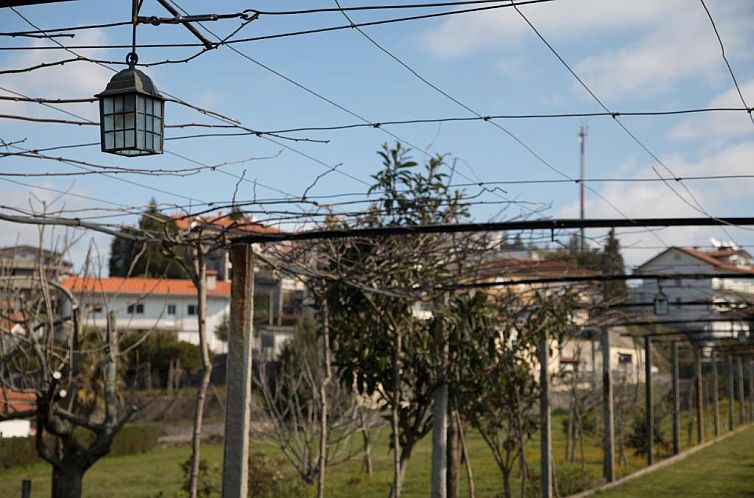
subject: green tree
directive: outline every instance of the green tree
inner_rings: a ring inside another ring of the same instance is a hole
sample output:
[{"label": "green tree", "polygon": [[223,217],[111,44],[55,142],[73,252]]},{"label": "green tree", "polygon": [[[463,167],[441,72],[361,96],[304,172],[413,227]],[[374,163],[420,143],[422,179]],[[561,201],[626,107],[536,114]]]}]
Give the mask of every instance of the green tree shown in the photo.
[{"label": "green tree", "polygon": [[[337,279],[328,286],[327,299],[332,316],[332,344],[339,377],[344,384],[357,386],[360,393],[375,394],[389,414],[392,434],[391,445],[394,452],[392,497],[399,497],[406,466],[417,443],[432,427],[431,411],[434,392],[438,382],[437,352],[433,342],[434,323],[414,312],[419,307],[433,306],[440,294],[434,289],[453,280],[457,272],[464,272],[462,258],[472,253],[459,248],[470,239],[439,234],[425,234],[409,238],[393,236],[355,238],[336,241],[324,246],[329,258],[327,269]],[[356,224],[362,227],[391,226],[407,226],[454,223],[468,216],[462,193],[449,188],[444,155],[436,155],[421,165],[410,159],[408,150],[399,144],[393,147],[385,145],[379,153],[383,163],[383,169],[374,176],[375,183],[369,191],[379,198]],[[375,292],[371,289],[400,289],[395,292]]]},{"label": "green tree", "polygon": [[[120,237],[115,237],[111,243],[111,250],[109,260],[109,275],[113,277],[141,276],[148,277],[186,278],[187,274],[183,267],[174,260],[174,256],[166,254],[160,244],[146,244]],[[159,237],[176,234],[178,229],[174,220],[160,211],[154,197],[139,220],[138,228],[125,228],[121,230],[125,233],[137,233],[151,235]]]},{"label": "green tree", "polygon": [[[610,231],[602,254],[601,271],[604,275],[625,275],[625,264],[620,249],[620,242],[615,236],[615,231],[613,227]],[[627,297],[627,292],[626,281],[606,281],[604,284],[604,298],[608,301],[624,301]]]},{"label": "green tree", "polygon": [[[451,334],[451,371],[455,384],[454,391],[460,412],[480,434],[492,453],[501,475],[504,497],[511,498],[511,476],[515,464],[525,460],[523,453],[526,443],[537,428],[538,422],[535,407],[539,399],[540,389],[533,366],[537,364],[537,351],[544,333],[553,343],[574,332],[571,317],[576,298],[569,292],[560,293],[537,290],[531,295],[521,295],[519,290],[509,290],[490,295],[477,293],[469,297],[456,297],[452,302],[449,319]],[[527,477],[522,473],[522,487]]]}]

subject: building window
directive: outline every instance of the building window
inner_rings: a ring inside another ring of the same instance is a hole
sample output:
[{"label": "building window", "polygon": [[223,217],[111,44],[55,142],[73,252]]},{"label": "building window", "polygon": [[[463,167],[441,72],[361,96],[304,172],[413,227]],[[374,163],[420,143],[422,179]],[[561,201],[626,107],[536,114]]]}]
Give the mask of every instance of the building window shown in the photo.
[{"label": "building window", "polygon": [[197,315],[197,305],[193,304],[189,304],[187,307],[187,313],[189,316],[193,316]]},{"label": "building window", "polygon": [[618,353],[618,363],[622,365],[627,364],[631,364],[632,362],[632,355],[630,354],[622,353]]},{"label": "building window", "polygon": [[93,313],[102,313],[103,309],[102,305],[93,305],[92,310]]},{"label": "building window", "polygon": [[133,305],[128,305],[127,310],[128,314],[144,314],[144,305],[142,304],[131,304]]},{"label": "building window", "polygon": [[177,315],[176,314],[176,305],[174,304],[168,304],[167,309],[167,314],[171,316]]}]

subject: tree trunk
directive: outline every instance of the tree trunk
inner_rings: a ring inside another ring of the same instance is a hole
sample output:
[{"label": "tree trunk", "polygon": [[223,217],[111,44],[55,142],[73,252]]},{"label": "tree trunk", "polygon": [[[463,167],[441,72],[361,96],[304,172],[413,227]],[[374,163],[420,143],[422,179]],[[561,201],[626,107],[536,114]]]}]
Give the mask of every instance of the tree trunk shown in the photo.
[{"label": "tree trunk", "polygon": [[512,498],[511,488],[510,475],[510,469],[506,470],[503,470],[502,474],[503,478],[503,489],[504,495],[503,493],[504,498]]},{"label": "tree trunk", "polygon": [[400,412],[399,414],[401,395],[401,362],[402,334],[401,330],[395,330],[393,361],[393,402],[391,408],[391,425],[393,444],[393,483],[391,489],[390,498],[400,498],[402,478],[400,434]]},{"label": "tree trunk", "polygon": [[328,409],[327,388],[332,376],[330,356],[329,315],[327,301],[324,301],[322,311],[323,316],[322,341],[322,365],[324,374],[321,381],[320,388],[320,423],[319,446],[319,456],[317,482],[317,498],[325,498],[325,475],[327,459],[328,423]]},{"label": "tree trunk", "polygon": [[53,467],[52,484],[52,498],[82,498],[82,486],[83,472],[76,467]]},{"label": "tree trunk", "polygon": [[447,460],[448,464],[447,471],[447,498],[459,498],[459,489],[461,456],[459,436],[459,428],[457,410],[451,409],[449,416],[449,420],[447,438]]},{"label": "tree trunk", "polygon": [[359,412],[363,442],[363,470],[371,478],[373,474],[373,467],[371,455],[371,440],[363,409],[362,407]]},{"label": "tree trunk", "polygon": [[197,291],[198,330],[202,369],[203,374],[197,391],[192,434],[191,451],[191,468],[189,484],[189,498],[197,498],[200,461],[200,450],[203,420],[203,416],[207,390],[210,382],[212,367],[209,354],[206,326],[207,304],[207,295],[206,262],[202,247],[200,245],[196,250],[194,265],[196,279],[194,281]]},{"label": "tree trunk", "polygon": [[463,427],[460,421],[460,417],[456,411],[459,440],[462,456],[462,460],[464,461],[468,484],[469,498],[476,498],[474,477],[465,442]]}]

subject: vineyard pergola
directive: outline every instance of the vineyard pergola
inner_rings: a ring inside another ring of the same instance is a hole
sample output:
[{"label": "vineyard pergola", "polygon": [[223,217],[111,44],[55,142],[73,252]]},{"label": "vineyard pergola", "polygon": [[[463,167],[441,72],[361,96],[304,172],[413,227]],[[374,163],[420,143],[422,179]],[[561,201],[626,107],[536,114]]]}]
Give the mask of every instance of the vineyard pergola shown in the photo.
[{"label": "vineyard pergola", "polygon": [[[223,481],[223,497],[244,496],[247,484],[248,469],[252,356],[252,322],[254,287],[253,282],[255,246],[294,241],[307,241],[361,237],[407,237],[430,233],[488,232],[512,230],[552,230],[587,228],[696,226],[754,225],[754,218],[708,218],[599,219],[560,219],[445,225],[409,226],[307,231],[300,232],[246,235],[232,239],[231,259],[233,271],[227,366],[227,395]],[[681,344],[690,344],[695,352],[695,403],[698,443],[704,442],[703,391],[702,364],[705,354],[711,359],[714,385],[718,384],[717,359],[724,354],[731,366],[734,358],[738,361],[739,401],[743,407],[743,357],[754,359],[754,345],[740,343],[727,338],[708,340],[700,344],[693,329],[680,332],[665,328],[677,325],[688,325],[748,319],[739,313],[733,318],[712,318],[681,322],[637,315],[629,319],[624,317],[598,324],[602,353],[604,433],[604,479],[607,484],[615,482],[613,399],[613,385],[610,364],[610,328],[620,326],[648,326],[663,327],[662,331],[654,333],[636,332],[628,334],[644,341],[644,368],[647,438],[647,464],[654,465],[654,398],[651,354],[653,342],[668,341],[672,346],[673,424],[673,452],[680,454],[680,412],[678,352]],[[533,286],[618,280],[700,279],[723,278],[754,278],[754,274],[736,273],[705,274],[668,272],[653,274],[615,275],[519,279],[502,277],[493,282],[459,282],[457,286],[442,290],[525,285]],[[547,369],[548,350],[546,337],[539,346],[541,397],[540,401],[541,433],[541,497],[546,498],[553,496],[549,377]],[[719,433],[719,402],[715,388],[714,405],[715,433]],[[754,369],[750,369],[749,385],[754,385]],[[374,289],[375,292],[401,291],[401,289]],[[732,366],[729,372],[729,387],[733,384]],[[733,417],[730,411],[729,428],[733,429]],[[740,419],[745,420],[742,408]]]}]

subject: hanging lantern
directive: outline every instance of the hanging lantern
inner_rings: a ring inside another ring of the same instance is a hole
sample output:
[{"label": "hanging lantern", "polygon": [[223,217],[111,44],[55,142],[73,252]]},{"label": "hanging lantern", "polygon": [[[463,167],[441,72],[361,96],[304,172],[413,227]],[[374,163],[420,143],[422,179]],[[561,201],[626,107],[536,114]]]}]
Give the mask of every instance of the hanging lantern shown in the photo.
[{"label": "hanging lantern", "polygon": [[101,151],[126,156],[137,156],[163,153],[164,119],[164,98],[160,95],[151,79],[141,71],[135,69],[136,57],[132,52],[129,56],[129,67],[116,74],[111,80],[104,91],[96,96],[100,103]]},{"label": "hanging lantern", "polygon": [[659,316],[668,314],[668,300],[666,295],[661,290],[654,296],[654,314]]}]

